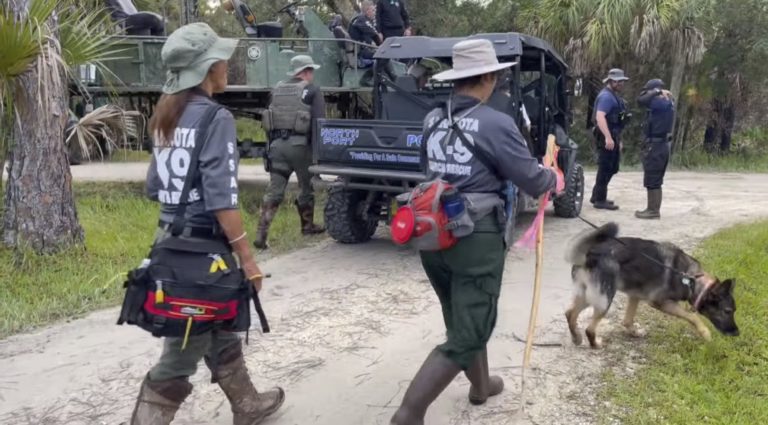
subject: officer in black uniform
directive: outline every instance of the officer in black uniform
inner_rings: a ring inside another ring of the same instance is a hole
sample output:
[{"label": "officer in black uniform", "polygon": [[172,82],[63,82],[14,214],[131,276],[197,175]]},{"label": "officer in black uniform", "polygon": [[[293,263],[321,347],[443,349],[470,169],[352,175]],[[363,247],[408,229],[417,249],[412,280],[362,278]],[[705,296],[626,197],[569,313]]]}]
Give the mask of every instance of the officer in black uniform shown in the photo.
[{"label": "officer in black uniform", "polygon": [[383,39],[392,37],[407,36],[411,35],[410,19],[404,1],[406,0],[378,0],[376,4],[376,25],[378,32],[383,35]]},{"label": "officer in black uniform", "polygon": [[642,211],[636,211],[635,216],[641,219],[660,219],[660,210],[662,199],[662,188],[663,180],[670,156],[670,138],[674,124],[675,110],[674,102],[670,92],[663,89],[664,85],[663,81],[659,79],[652,79],[646,83],[641,94],[637,100],[638,104],[647,109],[646,121],[644,129],[645,138],[643,152],[644,185],[647,190],[647,208]]}]

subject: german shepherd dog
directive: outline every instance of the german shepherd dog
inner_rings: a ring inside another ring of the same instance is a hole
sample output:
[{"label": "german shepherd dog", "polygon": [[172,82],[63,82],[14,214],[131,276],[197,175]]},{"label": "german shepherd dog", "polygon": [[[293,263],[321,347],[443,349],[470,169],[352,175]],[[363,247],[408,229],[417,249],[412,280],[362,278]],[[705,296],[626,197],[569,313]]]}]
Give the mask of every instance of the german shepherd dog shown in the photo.
[{"label": "german shepherd dog", "polygon": [[[580,313],[590,305],[595,312],[585,333],[592,348],[601,348],[601,343],[596,333],[597,326],[607,313],[617,291],[623,291],[629,298],[622,326],[633,336],[643,336],[642,332],[634,326],[634,320],[639,302],[644,301],[653,307],[665,313],[688,321],[703,339],[710,341],[711,333],[696,312],[709,319],[716,329],[725,335],[736,336],[740,333],[734,320],[735,304],[733,296],[734,279],[729,279],[722,282],[703,271],[700,263],[673,244],[628,237],[617,238],[619,226],[615,223],[609,223],[601,227],[578,235],[571,241],[565,258],[572,266],[572,276],[574,287],[573,303],[565,313],[574,345],[581,345],[582,338],[577,326],[577,320]],[[679,301],[687,301],[693,308],[693,312],[686,311]]]}]

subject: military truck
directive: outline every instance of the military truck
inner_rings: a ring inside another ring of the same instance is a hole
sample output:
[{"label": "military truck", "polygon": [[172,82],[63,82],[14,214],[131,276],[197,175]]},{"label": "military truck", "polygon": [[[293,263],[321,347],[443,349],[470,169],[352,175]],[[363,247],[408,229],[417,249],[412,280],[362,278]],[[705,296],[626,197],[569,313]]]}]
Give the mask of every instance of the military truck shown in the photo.
[{"label": "military truck", "polygon": [[[342,243],[362,243],[371,238],[380,222],[390,223],[395,207],[394,196],[409,190],[426,178],[425,143],[422,139],[422,121],[437,102],[447,100],[453,85],[410,74],[398,76],[392,82],[383,71],[374,74],[373,108],[375,120],[339,119],[321,119],[316,126],[312,173],[337,177],[330,187],[325,212],[325,223],[331,237]],[[569,102],[569,67],[557,52],[544,40],[518,33],[493,33],[467,37],[488,39],[492,42],[500,62],[517,62],[506,79],[505,95],[495,107],[512,116],[522,129],[526,115],[530,119],[530,129],[527,142],[532,154],[541,160],[546,150],[546,140],[554,136],[560,149],[558,164],[565,173],[566,191],[553,200],[555,213],[561,217],[575,217],[581,212],[584,189],[583,167],[575,161],[578,144],[567,135],[572,119]],[[465,38],[400,37],[387,39],[374,54],[377,61],[401,61],[413,64],[428,59],[450,67],[453,44]],[[537,201],[520,192],[511,209],[512,215],[535,206]]]},{"label": "military truck", "polygon": [[[224,0],[223,5],[243,27],[246,37],[241,39],[229,67],[229,85],[224,93],[215,96],[237,116],[260,118],[261,111],[268,106],[270,90],[280,81],[284,80],[292,57],[301,54],[309,54],[322,67],[315,73],[315,83],[324,95],[328,106],[329,116],[348,118],[372,117],[371,84],[365,85],[366,75],[372,75],[373,69],[358,62],[358,52],[364,45],[350,40],[344,31],[332,31],[313,10],[293,2],[278,10],[273,21],[258,23],[248,6],[240,0]],[[82,109],[82,104],[117,97],[129,105],[129,109],[141,111],[144,117],[149,117],[160,95],[166,74],[159,55],[166,37],[115,36],[115,46],[121,58],[103,62],[107,72],[98,72],[94,66],[83,66],[80,70],[80,81],[72,86],[73,99],[81,104],[74,109]],[[266,141],[256,141],[238,141],[242,157],[261,157]],[[290,34],[285,34],[280,18],[290,23]],[[400,67],[396,71],[401,73],[405,70]]]}]

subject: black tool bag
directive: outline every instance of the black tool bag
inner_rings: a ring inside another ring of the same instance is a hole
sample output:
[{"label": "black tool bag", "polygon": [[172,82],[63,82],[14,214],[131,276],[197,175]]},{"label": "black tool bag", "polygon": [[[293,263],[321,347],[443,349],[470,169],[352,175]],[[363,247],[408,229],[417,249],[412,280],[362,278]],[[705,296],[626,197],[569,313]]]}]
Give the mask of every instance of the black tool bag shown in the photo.
[{"label": "black tool bag", "polygon": [[210,123],[221,106],[213,105],[205,113],[198,128],[194,150],[190,158],[189,171],[184,183],[179,204],[173,222],[168,224],[167,229],[169,233],[157,239],[143,265],[129,272],[125,284],[126,292],[118,324],[126,323],[136,325],[158,337],[183,337],[185,346],[188,337],[218,330],[236,332],[247,331],[250,326],[250,300],[253,299],[264,333],[270,331],[256,293],[238,265],[230,246],[224,235],[216,236],[214,231],[206,238],[186,238],[181,236],[185,231],[185,214],[191,188],[198,177],[198,160]]}]

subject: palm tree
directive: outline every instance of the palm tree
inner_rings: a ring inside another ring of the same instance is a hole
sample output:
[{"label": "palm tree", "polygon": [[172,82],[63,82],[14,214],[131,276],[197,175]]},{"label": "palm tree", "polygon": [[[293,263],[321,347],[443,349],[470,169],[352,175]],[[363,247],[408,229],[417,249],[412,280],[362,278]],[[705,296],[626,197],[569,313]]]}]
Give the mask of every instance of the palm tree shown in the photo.
[{"label": "palm tree", "polygon": [[92,62],[98,66],[115,51],[107,33],[113,26],[95,2],[70,0],[5,0],[0,6],[0,92],[3,118],[10,128],[10,146],[0,146],[8,156],[8,178],[5,194],[3,225],[3,242],[10,247],[29,247],[40,253],[52,253],[67,247],[82,243],[84,236],[78,221],[73,195],[71,178],[64,139],[64,129],[68,116],[69,81],[73,78],[73,70],[76,65]]},{"label": "palm tree", "polygon": [[566,52],[577,75],[586,75],[596,69],[603,73],[605,66],[631,59],[631,55],[644,61],[651,61],[660,58],[672,59],[672,85],[675,93],[679,93],[684,68],[700,61],[704,52],[704,39],[702,33],[694,26],[695,20],[710,4],[710,0],[540,0],[524,11],[524,21],[529,23],[528,31],[546,38]]},{"label": "palm tree", "polygon": [[[614,64],[634,62],[639,63],[655,62],[670,70],[670,90],[676,98],[682,101],[680,94],[687,70],[702,60],[706,48],[703,34],[695,25],[698,19],[712,4],[711,0],[541,0],[534,3],[523,12],[523,22],[529,22],[528,30],[550,40],[564,51],[571,63],[575,74],[594,80]],[[591,103],[596,93],[595,85],[588,85]]]}]

